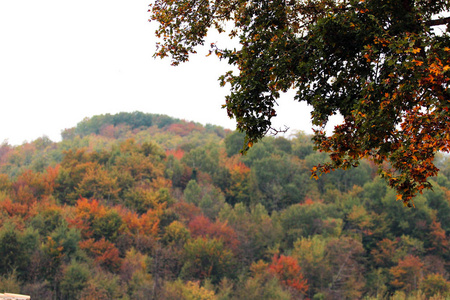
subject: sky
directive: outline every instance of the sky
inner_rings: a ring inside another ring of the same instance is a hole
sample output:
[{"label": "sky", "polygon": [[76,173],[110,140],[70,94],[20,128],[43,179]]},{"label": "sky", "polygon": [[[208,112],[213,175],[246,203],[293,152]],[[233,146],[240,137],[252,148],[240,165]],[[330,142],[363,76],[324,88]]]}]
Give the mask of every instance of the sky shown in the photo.
[{"label": "sky", "polygon": [[[157,24],[149,22],[148,6],[151,0],[81,0],[75,1],[57,0],[0,1],[0,142],[7,142],[13,146],[34,140],[45,135],[54,141],[59,141],[61,130],[72,127],[85,118],[100,114],[139,111],[146,113],[163,114],[190,121],[221,126],[235,130],[235,121],[228,118],[225,110],[220,107],[229,91],[227,87],[219,87],[218,77],[230,69],[229,65],[213,56],[207,57],[208,47],[200,48],[195,56],[187,63],[174,67],[170,65],[170,59],[156,59],[152,57],[157,40],[154,34]],[[310,109],[303,103],[294,102],[292,93],[280,99],[274,126],[280,128],[286,126],[290,128],[289,134],[298,129],[311,134]],[[209,41],[219,41],[214,35]]]}]

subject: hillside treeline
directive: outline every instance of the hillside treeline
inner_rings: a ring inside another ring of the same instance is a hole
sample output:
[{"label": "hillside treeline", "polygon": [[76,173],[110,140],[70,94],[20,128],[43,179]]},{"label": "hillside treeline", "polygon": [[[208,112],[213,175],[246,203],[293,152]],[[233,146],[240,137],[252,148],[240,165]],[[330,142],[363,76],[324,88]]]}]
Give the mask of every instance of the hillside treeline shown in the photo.
[{"label": "hillside treeline", "polygon": [[14,147],[5,142],[0,147],[0,291],[28,294],[34,299],[348,299],[448,299],[450,295],[450,160],[442,155],[438,156],[439,175],[432,180],[433,188],[414,199],[415,208],[405,208],[394,192],[378,177],[375,166],[364,160],[358,168],[325,174],[317,180],[311,179],[311,168],[326,159],[326,155],[314,150],[310,137],[300,132],[290,137],[268,137],[256,145],[244,157],[239,154],[243,141],[243,134],[211,125],[203,125],[162,116],[135,112],[97,116],[83,120],[76,127],[62,131],[63,141],[56,143],[45,137]]}]

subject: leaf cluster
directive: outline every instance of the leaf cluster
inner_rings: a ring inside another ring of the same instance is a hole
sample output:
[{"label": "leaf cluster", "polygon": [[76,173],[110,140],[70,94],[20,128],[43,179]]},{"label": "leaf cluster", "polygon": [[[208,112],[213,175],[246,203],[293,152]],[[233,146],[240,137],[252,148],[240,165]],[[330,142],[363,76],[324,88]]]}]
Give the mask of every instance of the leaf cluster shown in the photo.
[{"label": "leaf cluster", "polygon": [[[369,158],[379,167],[380,173],[397,192],[406,205],[410,205],[413,197],[431,186],[427,179],[436,175],[437,169],[432,162],[437,151],[449,152],[449,100],[450,40],[447,29],[438,29],[437,25],[449,25],[450,19],[437,16],[450,10],[449,1],[358,0],[342,1],[320,0],[290,1],[282,0],[260,1],[166,1],[160,0],[151,5],[151,19],[160,25],[155,35],[161,38],[156,56],[171,56],[174,64],[186,61],[199,45],[203,45],[208,29],[215,27],[239,42],[240,47],[231,49],[211,45],[213,52],[237,70],[228,72],[220,78],[221,85],[230,84],[230,92],[224,105],[229,116],[236,119],[238,129],[246,133],[244,153],[271,130],[277,132],[272,126],[272,118],[276,116],[276,105],[281,93],[291,89],[296,91],[295,101],[305,101],[313,107],[311,118],[316,131],[314,141],[317,148],[330,154],[331,161],[317,165],[312,171],[313,178],[338,168],[345,169],[358,165],[361,158]],[[331,135],[324,130],[329,118],[336,114],[342,115],[345,122],[335,127]]]}]

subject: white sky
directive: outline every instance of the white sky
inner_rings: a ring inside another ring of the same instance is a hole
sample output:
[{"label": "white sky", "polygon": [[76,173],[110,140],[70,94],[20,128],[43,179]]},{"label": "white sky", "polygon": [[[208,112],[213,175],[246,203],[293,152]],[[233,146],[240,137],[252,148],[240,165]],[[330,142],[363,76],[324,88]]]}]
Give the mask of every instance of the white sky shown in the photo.
[{"label": "white sky", "polygon": [[[213,57],[204,57],[209,48],[200,49],[198,54],[188,63],[175,67],[170,66],[170,60],[153,59],[152,55],[155,50],[154,23],[149,23],[148,5],[152,0],[80,0],[76,1],[58,0],[0,0],[0,143],[5,140],[14,145],[46,135],[54,141],[59,141],[61,129],[73,127],[84,118],[99,114],[138,111],[163,114],[204,124],[208,123],[234,129],[235,122],[227,117],[226,111],[220,108],[229,89],[219,87],[217,78],[231,67]],[[292,97],[286,97],[280,101],[275,127],[285,126],[311,133],[309,109],[305,105],[292,101]]]}]

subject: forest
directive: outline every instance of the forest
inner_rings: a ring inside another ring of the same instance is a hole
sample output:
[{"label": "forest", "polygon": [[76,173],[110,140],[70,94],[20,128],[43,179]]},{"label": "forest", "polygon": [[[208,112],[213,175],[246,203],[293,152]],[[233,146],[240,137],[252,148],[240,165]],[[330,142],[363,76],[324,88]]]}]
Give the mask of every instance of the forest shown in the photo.
[{"label": "forest", "polygon": [[62,141],[54,142],[45,136],[16,146],[3,142],[0,147],[0,292],[27,294],[33,299],[259,299],[450,299],[450,159],[445,154],[437,153],[434,163],[441,171],[429,180],[434,187],[413,198],[414,207],[405,207],[395,192],[379,175],[373,162],[364,159],[357,168],[331,172],[314,179],[311,172],[316,165],[329,159],[326,153],[316,151],[310,136],[302,132],[286,136],[267,136],[241,156],[245,134],[213,125],[204,125],[155,114],[135,112],[92,116],[61,132]]}]

